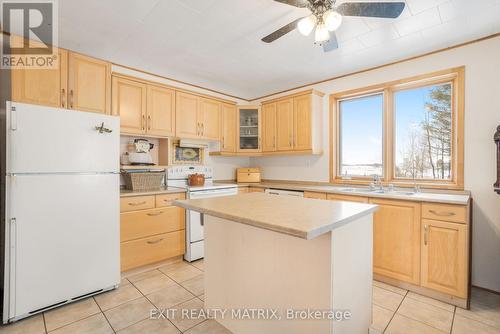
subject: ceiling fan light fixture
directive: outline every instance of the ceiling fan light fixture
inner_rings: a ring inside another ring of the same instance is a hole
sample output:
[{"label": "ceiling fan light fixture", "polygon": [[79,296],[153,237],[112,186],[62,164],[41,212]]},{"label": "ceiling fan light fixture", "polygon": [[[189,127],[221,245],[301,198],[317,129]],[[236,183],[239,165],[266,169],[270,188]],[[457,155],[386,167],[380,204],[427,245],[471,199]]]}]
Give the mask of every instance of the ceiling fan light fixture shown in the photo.
[{"label": "ceiling fan light fixture", "polygon": [[307,36],[311,33],[314,28],[316,24],[317,19],[313,14],[309,16],[302,19],[298,22],[297,27],[299,31],[302,35]]},{"label": "ceiling fan light fixture", "polygon": [[332,10],[327,10],[323,15],[323,20],[327,29],[330,31],[334,31],[339,28],[342,22],[342,15],[337,12]]},{"label": "ceiling fan light fixture", "polygon": [[315,33],[315,43],[321,45],[329,41],[330,37],[329,31],[325,25],[326,24],[321,24],[317,25]]}]

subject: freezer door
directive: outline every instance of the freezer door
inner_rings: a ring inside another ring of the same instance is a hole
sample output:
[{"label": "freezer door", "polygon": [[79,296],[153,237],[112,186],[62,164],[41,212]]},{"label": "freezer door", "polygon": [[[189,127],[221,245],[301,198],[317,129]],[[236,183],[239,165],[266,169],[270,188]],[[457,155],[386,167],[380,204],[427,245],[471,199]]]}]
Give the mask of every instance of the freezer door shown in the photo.
[{"label": "freezer door", "polygon": [[[119,139],[120,125],[118,117],[27,104],[8,102],[7,109],[7,173],[100,172],[119,172],[119,152],[120,146]],[[96,130],[96,126],[100,127],[103,124],[103,131]],[[113,131],[108,133],[104,128]]]},{"label": "freezer door", "polygon": [[7,255],[5,289],[8,294],[8,309],[9,319],[20,317],[32,312],[76,297],[119,284],[120,280],[119,263],[119,175],[115,174],[88,175],[32,175],[10,176],[7,180],[7,227],[6,231]]}]

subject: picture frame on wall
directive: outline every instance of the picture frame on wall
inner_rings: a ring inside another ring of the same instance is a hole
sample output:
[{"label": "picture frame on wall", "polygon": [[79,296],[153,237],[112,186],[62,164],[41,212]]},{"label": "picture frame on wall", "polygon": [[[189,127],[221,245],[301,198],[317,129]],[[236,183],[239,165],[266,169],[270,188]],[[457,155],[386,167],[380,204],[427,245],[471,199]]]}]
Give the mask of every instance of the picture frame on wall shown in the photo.
[{"label": "picture frame on wall", "polygon": [[172,153],[172,164],[185,165],[203,165],[204,157],[204,148],[185,147],[181,147],[178,143],[173,143],[172,148],[173,146]]}]

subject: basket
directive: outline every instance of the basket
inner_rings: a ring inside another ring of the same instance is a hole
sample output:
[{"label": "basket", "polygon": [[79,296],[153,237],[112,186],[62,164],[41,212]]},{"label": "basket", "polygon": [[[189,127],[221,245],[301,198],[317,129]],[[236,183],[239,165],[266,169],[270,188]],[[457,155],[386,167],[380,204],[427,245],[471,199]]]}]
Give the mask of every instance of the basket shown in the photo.
[{"label": "basket", "polygon": [[126,189],[131,190],[152,190],[159,189],[161,186],[163,177],[165,176],[165,171],[134,172],[123,170],[122,169],[121,174],[125,181],[125,185]]}]

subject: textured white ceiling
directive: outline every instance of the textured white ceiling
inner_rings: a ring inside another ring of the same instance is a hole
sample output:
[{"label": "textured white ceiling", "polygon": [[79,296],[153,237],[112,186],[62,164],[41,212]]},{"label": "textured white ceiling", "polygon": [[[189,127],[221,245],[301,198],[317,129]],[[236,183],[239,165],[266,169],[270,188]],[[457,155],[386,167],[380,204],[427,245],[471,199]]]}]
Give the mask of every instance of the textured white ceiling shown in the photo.
[{"label": "textured white ceiling", "polygon": [[321,48],[313,44],[313,36],[305,37],[295,31],[271,44],[261,42],[261,38],[296,18],[306,15],[309,11],[267,0],[59,0],[59,44],[63,47],[132,67],[210,88],[248,99],[420,54],[500,32],[500,0],[406,0],[407,5],[401,17],[396,20],[346,17],[337,32],[340,49],[324,54]]}]

